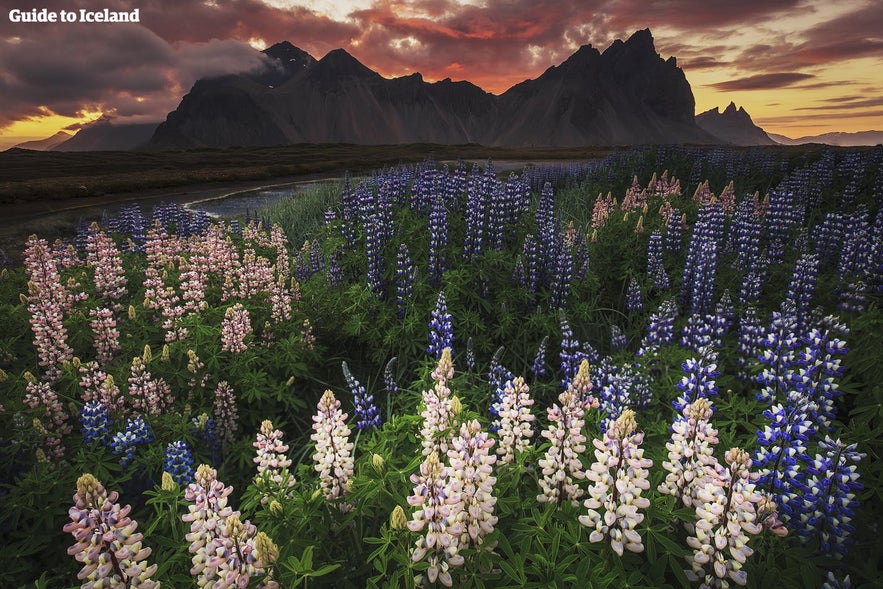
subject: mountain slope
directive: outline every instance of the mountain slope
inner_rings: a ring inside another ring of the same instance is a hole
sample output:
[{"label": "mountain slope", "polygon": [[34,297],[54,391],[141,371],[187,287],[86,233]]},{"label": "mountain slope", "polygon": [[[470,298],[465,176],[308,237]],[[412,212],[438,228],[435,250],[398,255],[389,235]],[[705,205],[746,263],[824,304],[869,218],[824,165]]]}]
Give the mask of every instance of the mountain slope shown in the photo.
[{"label": "mountain slope", "polygon": [[153,123],[141,124],[116,124],[106,119],[102,118],[81,128],[73,137],[55,146],[52,150],[69,152],[82,151],[121,151],[134,149],[143,145],[152,137],[157,125]]},{"label": "mountain slope", "polygon": [[50,151],[60,144],[70,139],[72,135],[64,131],[59,131],[51,136],[43,139],[28,141],[15,145],[16,148],[26,149],[40,151]]},{"label": "mountain slope", "polygon": [[562,64],[550,68],[537,79],[524,81],[497,97],[468,82],[425,82],[419,73],[387,80],[341,49],[333,50],[319,61],[289,43],[277,44],[265,51],[275,65],[266,72],[235,75],[197,82],[175,111],[157,129],[147,147],[154,149],[185,149],[203,147],[253,146],[308,142],[342,142],[360,144],[387,144],[424,142],[446,144],[475,143],[499,146],[564,146],[657,143],[716,143],[713,137],[695,125],[693,92],[673,57],[666,62],[656,53],[650,31],[643,29],[624,42],[618,40],[602,54],[590,46],[584,46]]},{"label": "mountain slope", "polygon": [[845,132],[834,132],[811,136],[806,136],[794,139],[790,138],[786,136],[772,133],[769,135],[777,142],[786,145],[798,145],[810,143],[828,144],[829,145],[845,147],[868,146],[883,144],[883,131],[875,131],[865,131],[849,133]]},{"label": "mountain slope", "polygon": [[749,114],[741,107],[737,108],[732,101],[722,113],[717,107],[696,115],[696,124],[703,129],[726,143],[743,146],[756,145],[773,145],[777,143],[761,128],[755,125]]}]

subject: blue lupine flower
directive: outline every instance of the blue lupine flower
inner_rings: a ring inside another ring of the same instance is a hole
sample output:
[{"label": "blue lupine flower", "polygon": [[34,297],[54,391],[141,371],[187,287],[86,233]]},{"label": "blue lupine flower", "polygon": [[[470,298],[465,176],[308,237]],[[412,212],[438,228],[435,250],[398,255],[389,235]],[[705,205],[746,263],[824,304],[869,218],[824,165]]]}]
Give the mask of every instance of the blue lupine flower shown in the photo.
[{"label": "blue lupine flower", "polygon": [[341,363],[342,371],[352,394],[355,408],[354,413],[357,420],[356,428],[361,430],[373,427],[380,427],[381,421],[378,408],[375,404],[373,395],[369,395],[366,391],[365,387],[358,382],[351,373],[345,361]]},{"label": "blue lupine flower", "polygon": [[807,329],[808,325],[811,303],[817,278],[819,266],[819,257],[815,254],[804,254],[796,262],[789,284],[786,299],[791,303],[791,307],[796,319],[796,328],[802,333]]},{"label": "blue lupine flower", "polygon": [[530,369],[536,379],[546,375],[546,357],[549,338],[548,336],[544,336],[539,345]]},{"label": "blue lupine flower", "polygon": [[194,461],[191,450],[187,443],[183,441],[177,441],[168,445],[165,451],[163,467],[164,472],[168,472],[174,481],[184,487],[194,481]]},{"label": "blue lupine flower", "polygon": [[111,421],[109,411],[107,407],[98,401],[90,401],[85,404],[81,411],[79,420],[81,424],[81,429],[83,437],[83,444],[87,446],[98,444],[104,444],[108,441],[109,435],[108,430],[112,422]]},{"label": "blue lupine flower", "polygon": [[814,417],[818,428],[830,429],[836,414],[835,401],[842,395],[837,381],[843,376],[843,367],[840,358],[848,353],[846,342],[834,335],[848,333],[847,327],[832,321],[830,326],[812,329],[803,340],[804,346],[797,350],[791,372],[787,375],[793,387],[803,395],[815,402],[818,407],[818,413]]},{"label": "blue lupine flower", "polygon": [[431,320],[429,326],[430,343],[426,351],[431,356],[436,359],[440,359],[444,348],[451,348],[451,353],[453,357],[453,346],[454,338],[452,322],[452,318],[448,311],[444,291],[439,292],[435,309],[431,313]]},{"label": "blue lupine flower", "polygon": [[628,284],[626,298],[626,309],[631,312],[643,310],[643,296],[640,285],[635,277],[631,277]]},{"label": "blue lupine flower", "polygon": [[776,311],[771,314],[771,323],[763,338],[758,358],[763,367],[756,381],[761,385],[761,389],[756,393],[757,398],[770,404],[775,403],[779,396],[791,389],[791,372],[796,360],[796,350],[799,344],[799,337],[796,333],[796,320],[793,314],[785,312]]},{"label": "blue lupine flower", "polygon": [[649,239],[647,251],[647,276],[649,280],[653,282],[654,287],[659,290],[664,290],[670,288],[670,281],[663,264],[663,239],[660,231],[656,230],[651,235]]},{"label": "blue lupine flower", "polygon": [[828,436],[817,445],[824,454],[816,454],[815,459],[809,461],[801,517],[802,527],[798,529],[798,533],[804,540],[817,539],[819,544],[819,552],[840,558],[846,554],[853,540],[851,535],[855,530],[852,520],[859,505],[855,495],[864,487],[858,482],[859,474],[856,466],[867,454],[857,452],[857,444],[844,445],[839,439],[833,440]]},{"label": "blue lupine flower", "polygon": [[651,315],[646,335],[642,341],[636,356],[642,356],[647,354],[656,352],[661,346],[671,344],[674,340],[674,324],[678,314],[677,304],[671,299],[666,299],[660,305],[657,311]]},{"label": "blue lupine flower", "polygon": [[565,389],[577,374],[582,359],[586,357],[586,354],[580,350],[580,342],[575,338],[564,313],[563,310],[559,310],[559,321],[561,332],[561,347],[559,355],[561,364],[561,369],[563,378],[560,384]]},{"label": "blue lupine flower", "polygon": [[754,365],[760,352],[764,337],[764,330],[760,323],[755,306],[749,306],[744,311],[739,321],[737,352],[736,364],[739,368],[737,376],[740,380],[747,381],[753,378]]},{"label": "blue lupine flower", "polygon": [[466,367],[469,372],[475,369],[476,363],[474,345],[473,339],[471,336],[467,339],[466,352]]},{"label": "blue lupine flower", "polygon": [[110,445],[112,452],[116,455],[123,455],[120,460],[120,464],[124,469],[127,468],[134,458],[137,445],[151,443],[154,439],[152,430],[143,417],[140,415],[132,419],[128,419],[124,430],[116,433],[111,440]]},{"label": "blue lupine flower", "polygon": [[678,209],[673,209],[666,224],[665,244],[665,250],[672,253],[679,253],[681,249],[682,231],[682,223],[681,214]]},{"label": "blue lupine flower", "polygon": [[448,242],[448,214],[444,199],[440,195],[432,198],[429,220],[429,230],[430,236],[428,258],[428,279],[430,284],[436,287],[441,286],[441,279],[446,267],[446,262],[444,254],[444,250]]},{"label": "blue lupine flower", "polygon": [[611,326],[611,347],[614,351],[618,351],[624,349],[627,345],[627,340],[625,335],[619,326],[615,324]]},{"label": "blue lupine flower", "polygon": [[385,366],[383,375],[384,385],[386,391],[389,396],[394,395],[400,390],[395,379],[395,366],[397,361],[397,357],[394,357],[389,360]]},{"label": "blue lupine flower", "polygon": [[699,398],[708,398],[717,396],[718,390],[715,379],[721,374],[717,369],[717,353],[707,349],[701,357],[688,359],[681,365],[685,375],[676,386],[681,393],[672,403],[677,412],[682,413],[685,407]]},{"label": "blue lupine flower", "polygon": [[408,304],[412,296],[416,279],[416,267],[412,264],[408,248],[406,244],[402,243],[399,248],[397,255],[396,276],[396,291],[397,313],[399,318],[403,319],[406,313]]}]

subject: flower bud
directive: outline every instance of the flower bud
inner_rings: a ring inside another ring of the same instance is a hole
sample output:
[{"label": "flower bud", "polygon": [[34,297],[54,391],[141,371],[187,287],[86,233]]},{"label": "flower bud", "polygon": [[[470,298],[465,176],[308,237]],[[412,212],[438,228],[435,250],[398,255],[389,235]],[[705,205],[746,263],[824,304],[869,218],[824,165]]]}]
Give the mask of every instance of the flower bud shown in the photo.
[{"label": "flower bud", "polygon": [[26,371],[23,375],[23,377],[27,382],[32,384],[36,384],[37,380],[35,376],[29,371]]},{"label": "flower bud", "polygon": [[128,316],[129,320],[135,320],[136,318],[136,311],[134,306],[130,304],[128,308]]},{"label": "flower bud", "polygon": [[315,489],[311,496],[311,500],[314,501],[319,498],[322,494],[322,493],[321,489]]},{"label": "flower bud", "polygon": [[376,453],[372,454],[372,465],[377,472],[380,473],[382,472],[384,464],[384,460],[382,456]]},{"label": "flower bud", "polygon": [[170,473],[163,471],[161,479],[161,489],[168,492],[176,490],[177,484],[173,479]]},{"label": "flower bud", "polygon": [[272,500],[269,505],[269,509],[271,514],[276,517],[281,517],[283,513],[283,507],[281,503],[276,500]]},{"label": "flower bud", "polygon": [[279,555],[279,549],[272,540],[263,532],[258,532],[255,537],[255,547],[257,552],[257,556],[262,562],[265,568],[267,568],[277,560]]},{"label": "flower bud", "polygon": [[164,344],[162,348],[160,359],[161,361],[165,362],[169,361],[170,357],[170,349],[168,344]]},{"label": "flower bud", "polygon": [[145,344],[143,353],[142,360],[144,364],[148,364],[152,359],[152,352],[149,344]]},{"label": "flower bud", "polygon": [[391,513],[390,520],[390,528],[396,530],[401,530],[407,528],[407,518],[403,509],[400,505],[396,505]]},{"label": "flower bud", "polygon": [[295,381],[295,377],[294,376],[290,376],[286,382],[286,386],[290,387],[291,386],[293,385]]},{"label": "flower bud", "polygon": [[0,382],[4,382],[8,379],[8,375],[1,367],[0,369]]},{"label": "flower bud", "polygon": [[453,396],[450,401],[451,407],[451,412],[453,415],[457,415],[461,413],[463,408],[461,402],[457,396]]}]

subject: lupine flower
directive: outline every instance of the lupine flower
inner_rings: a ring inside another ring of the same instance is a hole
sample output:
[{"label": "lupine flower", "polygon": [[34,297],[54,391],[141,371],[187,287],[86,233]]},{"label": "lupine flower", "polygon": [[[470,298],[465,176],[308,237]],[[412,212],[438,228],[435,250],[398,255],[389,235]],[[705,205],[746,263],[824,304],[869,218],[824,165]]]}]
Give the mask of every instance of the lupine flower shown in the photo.
[{"label": "lupine flower", "polygon": [[684,219],[677,209],[672,209],[671,213],[666,223],[665,246],[665,250],[672,253],[679,253],[681,249],[682,235],[682,227],[684,223]]},{"label": "lupine flower", "polygon": [[668,472],[664,482],[656,488],[660,493],[674,496],[679,503],[686,507],[693,506],[698,485],[705,476],[706,467],[713,465],[716,461],[713,455],[715,445],[718,443],[717,430],[712,427],[710,420],[713,414],[712,401],[701,397],[686,406],[672,425],[672,434],[670,440],[666,445],[669,461],[663,462],[663,466]]},{"label": "lupine flower", "polygon": [[[538,502],[559,504],[569,500],[575,507],[580,497],[584,494],[584,490],[577,485],[585,476],[580,458],[585,451],[585,437],[582,433],[586,403],[571,386],[559,395],[559,404],[554,404],[547,409],[549,425],[541,432],[542,436],[550,441],[544,457],[537,462],[543,476],[539,480],[541,492],[537,497]],[[597,400],[592,406],[597,407]]]},{"label": "lupine flower", "polygon": [[218,436],[223,445],[227,446],[233,442],[239,426],[238,421],[238,412],[235,394],[232,388],[227,381],[220,381],[214,391],[213,412],[213,416]]},{"label": "lupine flower", "polygon": [[652,460],[643,457],[643,449],[639,447],[643,440],[644,432],[636,432],[637,425],[634,418],[634,412],[626,409],[607,430],[603,439],[593,439],[596,460],[585,474],[586,479],[594,483],[588,490],[589,497],[583,502],[589,513],[578,517],[581,524],[593,529],[588,540],[593,543],[609,539],[613,550],[621,557],[624,549],[634,552],[641,552],[644,548],[639,534],[634,528],[643,521],[644,515],[637,510],[649,507],[650,501],[641,495],[642,491],[649,489],[648,470],[652,465]]},{"label": "lupine flower", "polygon": [[227,308],[222,324],[222,333],[221,338],[223,351],[234,352],[243,352],[248,348],[243,339],[253,331],[249,317],[249,312],[239,302],[231,307]]},{"label": "lupine flower", "polygon": [[796,349],[799,344],[799,337],[797,333],[795,316],[791,313],[774,311],[771,317],[771,323],[762,341],[758,358],[763,367],[761,371],[757,376],[757,382],[762,386],[756,394],[757,399],[771,404],[776,402],[780,395],[791,389],[790,379],[793,367],[796,362]]},{"label": "lupine flower", "polygon": [[453,438],[448,453],[450,468],[446,491],[451,507],[451,521],[458,525],[461,533],[458,540],[458,547],[480,546],[485,536],[491,533],[498,518],[493,514],[496,499],[493,495],[493,489],[496,479],[492,474],[493,465],[498,457],[490,452],[495,442],[482,429],[477,419],[461,425],[459,435]]},{"label": "lupine flower", "polygon": [[857,452],[857,444],[847,445],[826,435],[817,445],[824,454],[817,454],[808,464],[804,495],[802,499],[799,533],[804,540],[818,538],[820,553],[842,559],[853,540],[851,534],[856,530],[852,522],[859,504],[855,494],[864,488],[858,481],[857,465],[867,454]]},{"label": "lupine flower", "polygon": [[397,312],[399,318],[403,319],[406,313],[408,304],[413,294],[414,286],[416,279],[416,267],[412,264],[407,245],[403,242],[399,248],[397,255],[396,276],[396,290]]},{"label": "lupine flower", "polygon": [[188,485],[192,481],[194,476],[192,451],[186,442],[180,440],[168,445],[165,451],[163,471],[170,474],[176,483],[182,486]]},{"label": "lupine flower", "polygon": [[535,420],[529,408],[535,403],[529,395],[529,388],[522,377],[517,377],[506,382],[503,396],[494,407],[497,417],[495,424],[497,434],[499,438],[499,443],[496,451],[502,463],[510,463],[514,461],[517,453],[525,452],[530,444],[530,439],[533,435],[531,424]]},{"label": "lupine flower", "polygon": [[38,431],[44,439],[44,443],[51,456],[58,459],[62,458],[65,452],[65,447],[61,442],[62,438],[72,431],[72,426],[68,422],[70,416],[65,409],[57,394],[48,382],[38,382],[35,377],[28,372],[24,374],[27,381],[24,399],[24,404],[34,409],[40,409],[39,418],[35,418],[35,423],[39,424]]},{"label": "lupine flower", "polygon": [[120,350],[119,337],[119,332],[116,327],[116,321],[113,315],[113,311],[105,306],[100,309],[89,309],[90,323],[89,323],[94,335],[93,339],[96,352],[96,356],[97,360],[104,364],[110,363],[113,359],[116,352]]},{"label": "lupine flower", "polygon": [[142,412],[147,415],[159,415],[174,402],[174,398],[171,394],[171,387],[163,378],[155,379],[147,369],[145,361],[139,357],[133,357],[128,382],[128,394],[133,409],[137,412]]},{"label": "lupine flower", "polygon": [[579,351],[580,345],[579,341],[575,338],[563,310],[559,310],[559,321],[561,332],[561,347],[559,355],[561,363],[561,369],[563,378],[560,384],[566,388],[577,373],[581,362],[585,356],[583,352]]},{"label": "lupine flower", "polygon": [[606,223],[611,213],[614,209],[616,205],[615,199],[613,198],[611,193],[608,193],[606,197],[602,196],[600,192],[593,206],[592,221],[592,228],[596,230],[602,228]]},{"label": "lupine flower", "polygon": [[110,414],[107,407],[98,401],[89,401],[83,406],[79,419],[81,423],[81,429],[83,437],[83,445],[88,446],[107,443],[109,436],[109,428],[111,424]]},{"label": "lupine flower", "polygon": [[638,311],[643,310],[643,296],[640,285],[634,277],[631,277],[628,284],[626,299],[626,309],[629,311]]},{"label": "lupine flower", "polygon": [[677,306],[672,299],[666,299],[660,305],[657,311],[651,315],[646,334],[636,355],[641,356],[648,354],[654,353],[663,345],[671,344],[674,340],[674,324],[678,314]]},{"label": "lupine flower", "polygon": [[757,451],[753,461],[758,469],[759,478],[757,482],[758,489],[781,509],[786,523],[799,514],[803,475],[801,467],[807,458],[806,454],[808,442],[817,436],[812,419],[818,407],[813,401],[800,393],[793,391],[787,395],[788,405],[775,404],[763,412],[763,416],[771,422],[762,429],[757,431],[757,440],[760,447]]},{"label": "lupine flower", "polygon": [[730,580],[743,587],[747,582],[747,574],[743,569],[744,562],[754,551],[748,546],[749,536],[758,534],[762,529],[758,522],[756,507],[764,498],[754,491],[756,475],[748,471],[751,460],[746,452],[738,448],[732,448],[725,453],[726,467],[719,464],[706,468],[706,476],[699,484],[695,497],[696,513],[695,534],[687,537],[687,544],[695,551],[688,559],[691,569],[684,571],[689,580],[702,582],[706,587],[722,587]]},{"label": "lupine flower", "polygon": [[215,589],[239,587],[247,587],[252,577],[265,577],[257,586],[269,589],[278,589],[278,584],[270,578],[269,570],[278,556],[278,550],[269,538],[259,533],[249,521],[241,521],[239,512],[227,505],[228,497],[233,489],[217,479],[217,472],[206,464],[197,468],[195,479],[185,490],[185,499],[191,503],[188,507],[188,513],[182,516],[182,520],[190,523],[190,531],[185,537],[191,544],[189,550],[193,555],[190,575],[196,577],[196,585],[201,589]]},{"label": "lupine flower", "polygon": [[439,291],[435,309],[431,313],[431,321],[429,325],[430,334],[430,342],[429,346],[426,350],[428,354],[436,359],[440,359],[444,349],[452,350],[454,339],[452,322],[452,318],[447,308],[444,291]]},{"label": "lupine flower", "polygon": [[341,363],[342,370],[353,398],[355,407],[354,413],[358,421],[357,422],[356,428],[361,430],[380,427],[381,423],[380,415],[377,407],[374,402],[374,396],[368,394],[364,386],[359,383],[351,373],[345,361]]},{"label": "lupine flower", "polygon": [[448,214],[443,197],[439,195],[432,198],[429,220],[429,230],[430,234],[428,260],[428,276],[430,284],[436,287],[441,286],[441,279],[446,267],[446,262],[443,249],[447,246],[448,238]]},{"label": "lupine flower", "polygon": [[140,415],[126,421],[125,429],[115,434],[111,440],[110,445],[112,452],[116,455],[123,455],[120,461],[120,465],[125,470],[133,461],[137,445],[151,443],[154,438],[152,430],[147,422]]},{"label": "lupine flower", "polygon": [[[444,586],[451,587],[453,583],[450,571],[451,566],[462,566],[464,559],[458,554],[457,539],[463,531],[461,525],[452,520],[452,508],[445,484],[449,474],[449,468],[441,463],[436,452],[431,452],[420,465],[420,474],[412,474],[410,479],[414,486],[413,494],[408,497],[408,504],[416,508],[411,520],[407,522],[408,529],[413,532],[425,532],[417,541],[411,555],[412,562],[418,562],[426,558],[429,564],[426,575],[430,583],[440,582]],[[422,582],[422,578],[418,578],[418,583]]]},{"label": "lupine flower", "polygon": [[264,487],[264,492],[261,503],[266,504],[270,497],[289,498],[290,490],[296,483],[296,479],[289,470],[293,462],[287,456],[289,446],[282,441],[283,434],[281,430],[275,429],[271,421],[264,420],[253,446],[256,448],[256,455],[252,461],[257,465],[258,479]]},{"label": "lupine flower", "polygon": [[848,329],[842,325],[836,324],[830,328],[813,328],[804,339],[805,346],[796,355],[793,369],[788,375],[793,387],[801,394],[814,401],[817,406],[817,412],[812,416],[819,429],[830,429],[836,414],[835,401],[843,394],[839,389],[838,379],[842,377],[844,372],[840,357],[844,356],[849,352],[845,341],[834,336],[833,332],[848,333]]},{"label": "lupine flower", "polygon": [[718,390],[716,379],[720,374],[717,368],[717,354],[707,350],[704,355],[699,358],[691,358],[682,363],[682,368],[685,374],[676,386],[681,393],[672,404],[678,412],[683,412],[686,406],[701,398],[708,398],[717,396]]},{"label": "lupine flower", "polygon": [[531,371],[536,379],[546,375],[546,356],[549,338],[548,336],[544,336],[539,345],[535,356],[531,366]]},{"label": "lupine flower", "polygon": [[797,260],[790,280],[786,297],[792,304],[791,311],[795,314],[798,331],[802,332],[806,330],[812,298],[814,293],[820,263],[819,256],[815,254],[805,254]]},{"label": "lupine flower", "polygon": [[399,389],[395,379],[395,366],[397,361],[397,357],[394,357],[389,360],[385,366],[383,375],[384,385],[387,394],[391,396],[396,394],[399,390]]},{"label": "lupine flower", "polygon": [[142,534],[136,532],[138,523],[128,517],[131,506],[121,507],[117,502],[119,495],[115,490],[108,495],[102,484],[92,474],[85,474],[77,479],[77,492],[73,495],[74,506],[68,511],[72,521],[64,525],[63,532],[72,534],[76,542],[66,551],[84,566],[77,575],[83,589],[96,589],[102,587],[127,587],[145,589],[159,589],[160,583],[151,579],[157,568],[157,564],[149,565],[146,560],[151,552],[151,548],[141,547]]},{"label": "lupine flower", "polygon": [[471,336],[467,339],[466,354],[466,363],[467,371],[473,371],[475,368],[475,354],[473,338]]},{"label": "lupine flower", "polygon": [[627,345],[627,340],[625,335],[619,326],[614,324],[615,325],[611,325],[611,347],[614,351],[618,351],[624,349]]},{"label": "lupine flower", "polygon": [[108,301],[117,301],[128,293],[126,287],[127,281],[122,262],[121,255],[114,242],[99,228],[98,224],[93,222],[90,228],[86,243],[86,255],[87,263],[94,269],[94,282],[97,293],[102,298]]},{"label": "lupine flower", "polygon": [[669,288],[670,282],[663,263],[663,239],[660,231],[656,230],[651,235],[648,242],[647,255],[647,275],[649,280],[653,281],[654,287],[659,290],[664,290]]},{"label": "lupine flower", "polygon": [[432,377],[435,382],[433,388],[422,391],[423,407],[421,414],[423,420],[421,428],[423,455],[427,456],[433,452],[446,454],[449,447],[449,436],[438,435],[450,428],[453,414],[452,407],[451,391],[446,383],[453,378],[454,372],[450,349],[444,348],[436,368],[432,373]]},{"label": "lupine flower", "polygon": [[[314,468],[319,474],[320,487],[327,501],[332,502],[339,500],[347,493],[349,480],[353,475],[354,459],[352,453],[353,443],[349,441],[350,430],[346,423],[347,416],[340,408],[340,403],[330,390],[326,390],[318,404],[317,414],[313,416],[313,433],[311,439],[315,444],[316,451],[313,456]],[[344,503],[338,505],[343,510],[347,509]]]}]

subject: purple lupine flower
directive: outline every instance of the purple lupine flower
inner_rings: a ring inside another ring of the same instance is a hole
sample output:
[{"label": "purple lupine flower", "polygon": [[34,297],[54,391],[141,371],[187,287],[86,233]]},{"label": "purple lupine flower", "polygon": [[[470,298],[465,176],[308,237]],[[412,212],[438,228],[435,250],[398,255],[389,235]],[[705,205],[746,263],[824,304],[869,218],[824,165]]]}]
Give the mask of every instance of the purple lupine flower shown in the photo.
[{"label": "purple lupine flower", "polygon": [[679,209],[672,209],[667,221],[666,226],[665,241],[664,243],[666,251],[677,254],[681,251],[682,231],[682,217]]},{"label": "purple lupine flower", "polygon": [[835,335],[848,333],[848,329],[832,320],[831,325],[812,329],[802,340],[803,345],[797,349],[791,372],[787,375],[796,391],[815,402],[819,412],[814,416],[816,424],[820,430],[830,430],[836,414],[835,401],[843,394],[839,389],[838,380],[843,377],[844,370],[840,359],[848,353],[846,342]]},{"label": "purple lupine flower", "polygon": [[621,328],[617,325],[611,325],[611,349],[615,351],[622,351],[627,345],[627,339]]},{"label": "purple lupine flower", "polygon": [[577,373],[580,364],[585,355],[580,349],[580,342],[574,336],[563,310],[559,310],[559,321],[561,332],[561,347],[559,356],[561,361],[562,380],[560,384],[562,387],[566,388]]},{"label": "purple lupine flower", "polygon": [[819,266],[819,257],[815,254],[804,254],[798,259],[790,280],[786,297],[792,304],[795,315],[797,328],[801,333],[807,329],[811,304],[817,278]]},{"label": "purple lupine flower", "polygon": [[383,375],[384,387],[388,395],[392,396],[399,392],[399,388],[395,379],[395,366],[397,362],[397,357],[394,357],[389,360],[385,366]]},{"label": "purple lupine flower", "polygon": [[397,312],[399,318],[403,319],[406,313],[408,304],[413,294],[414,286],[416,279],[416,267],[412,264],[407,245],[403,242],[399,248],[397,255],[396,278],[396,290]]},{"label": "purple lupine flower", "polygon": [[467,339],[466,352],[466,367],[469,372],[475,370],[476,363],[474,346],[474,342],[471,336]]},{"label": "purple lupine flower", "polygon": [[640,311],[643,310],[643,296],[640,284],[638,282],[635,277],[631,277],[628,284],[626,298],[626,309],[630,312]]},{"label": "purple lupine flower", "polygon": [[380,213],[373,210],[365,221],[365,247],[367,263],[367,284],[370,291],[381,300],[384,296],[385,292],[384,274],[385,268],[383,252],[384,240],[383,235],[386,229],[383,224]]},{"label": "purple lupine flower", "polygon": [[856,530],[852,522],[859,504],[855,494],[864,487],[858,482],[859,474],[856,466],[867,455],[857,451],[857,444],[847,445],[826,435],[824,441],[819,441],[818,447],[825,454],[817,454],[808,464],[801,517],[802,528],[798,528],[798,533],[806,540],[817,538],[819,542],[819,551],[826,555],[832,555],[839,558],[845,555],[853,540],[852,533]]},{"label": "purple lupine flower", "polygon": [[567,301],[570,293],[574,262],[570,247],[559,238],[557,244],[557,252],[553,268],[550,287],[551,291],[550,303],[551,309],[565,309],[567,306]]},{"label": "purple lupine flower", "polygon": [[378,409],[374,402],[374,396],[368,394],[364,386],[359,383],[352,374],[349,369],[347,363],[343,360],[341,367],[354,401],[355,408],[354,415],[357,419],[356,428],[362,430],[374,427],[379,428],[381,424],[381,420]]},{"label": "purple lupine flower", "polygon": [[647,255],[647,278],[653,282],[655,288],[659,290],[667,290],[670,286],[670,281],[663,264],[663,239],[660,231],[656,230],[651,235],[648,242]]},{"label": "purple lupine flower", "polygon": [[342,284],[344,280],[343,270],[340,265],[340,259],[341,255],[339,251],[329,254],[326,269],[326,277],[329,287],[334,288]]},{"label": "purple lupine flower", "polygon": [[525,270],[526,285],[529,295],[532,297],[536,295],[540,280],[540,270],[541,266],[539,248],[535,238],[531,233],[525,236],[523,247],[523,255]]},{"label": "purple lupine flower", "polygon": [[666,299],[660,305],[657,311],[651,315],[646,334],[637,353],[639,357],[650,353],[654,353],[663,345],[671,344],[674,340],[674,324],[678,314],[677,306],[673,299]]},{"label": "purple lupine flower", "polygon": [[191,449],[186,442],[180,440],[173,443],[168,444],[164,456],[163,470],[171,475],[172,479],[181,486],[185,486],[194,481],[194,470],[193,466],[194,462]]},{"label": "purple lupine flower", "polygon": [[747,381],[753,379],[753,365],[757,362],[757,358],[760,352],[764,337],[764,330],[760,323],[755,306],[750,306],[745,309],[739,321],[737,355],[736,362],[739,369],[737,376],[740,380]]},{"label": "purple lupine flower", "polygon": [[690,358],[681,364],[685,375],[676,386],[681,393],[672,403],[678,413],[682,413],[685,407],[699,398],[707,398],[717,396],[718,390],[715,379],[721,374],[717,369],[717,353],[708,350],[698,358]]},{"label": "purple lupine flower", "polygon": [[601,431],[605,432],[612,423],[627,409],[642,409],[647,407],[652,400],[652,395],[647,378],[633,366],[626,364],[615,366],[608,360],[599,365],[594,372],[598,375],[599,381],[603,383],[599,388],[599,408],[604,414],[604,418],[601,423]]},{"label": "purple lupine flower", "polygon": [[98,444],[104,444],[108,441],[109,435],[108,429],[112,423],[107,406],[98,401],[92,401],[85,403],[82,409],[79,420],[80,420],[84,446],[92,446]]},{"label": "purple lupine flower", "polygon": [[444,348],[450,348],[453,356],[453,346],[454,338],[452,322],[452,318],[448,311],[444,291],[440,290],[438,295],[436,307],[431,313],[431,320],[429,326],[429,331],[430,343],[426,351],[431,356],[436,359],[440,359]]},{"label": "purple lupine flower", "polygon": [[446,267],[446,262],[443,249],[447,246],[448,238],[448,213],[442,196],[436,196],[431,203],[429,222],[429,230],[430,234],[428,260],[428,277],[430,284],[436,287],[441,286],[441,279]]},{"label": "purple lupine flower", "polygon": [[116,455],[123,455],[120,461],[120,465],[125,470],[133,461],[137,445],[151,443],[154,439],[152,430],[143,417],[139,415],[132,419],[127,420],[124,430],[116,433],[111,440],[110,445],[112,452]]},{"label": "purple lupine flower", "polygon": [[771,322],[763,338],[758,359],[763,367],[757,377],[757,381],[762,387],[756,394],[758,400],[773,404],[785,393],[791,389],[790,376],[796,360],[796,350],[799,344],[799,337],[796,333],[796,322],[793,314],[776,311],[771,314]]},{"label": "purple lupine flower", "polygon": [[544,336],[539,345],[530,369],[536,379],[546,375],[546,357],[549,338],[548,336]]}]

